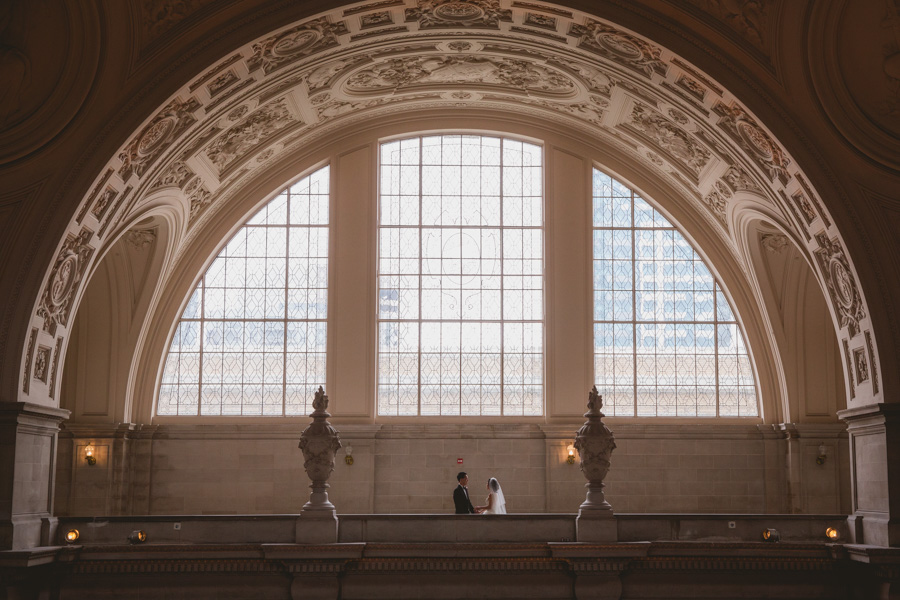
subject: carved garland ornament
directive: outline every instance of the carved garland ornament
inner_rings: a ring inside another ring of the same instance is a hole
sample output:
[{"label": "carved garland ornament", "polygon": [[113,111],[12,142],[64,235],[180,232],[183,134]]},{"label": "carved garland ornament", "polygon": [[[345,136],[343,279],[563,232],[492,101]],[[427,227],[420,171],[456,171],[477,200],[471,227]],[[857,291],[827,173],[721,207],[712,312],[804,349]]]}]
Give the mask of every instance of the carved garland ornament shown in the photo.
[{"label": "carved garland ornament", "polygon": [[95,249],[87,244],[94,234],[84,227],[78,235],[68,235],[58,255],[50,274],[49,281],[42,295],[37,315],[43,318],[43,330],[54,336],[58,324],[66,325],[74,298],[89,261]]},{"label": "carved garland ornament", "polygon": [[837,240],[829,239],[826,233],[820,233],[815,236],[820,248],[814,252],[825,281],[835,311],[839,319],[840,328],[847,327],[851,338],[855,337],[860,331],[860,321],[866,317],[859,291],[848,261],[842,248]]},{"label": "carved garland ornament", "polygon": [[236,163],[251,153],[262,144],[268,141],[278,132],[290,126],[303,123],[289,109],[285,98],[281,98],[269,103],[229,129],[210,143],[205,152],[210,161],[219,169],[220,174],[228,170]]},{"label": "carved garland ornament", "polygon": [[434,55],[430,56],[412,56],[385,60],[352,75],[345,85],[348,92],[362,93],[404,88],[409,86],[433,84],[437,85],[458,84],[506,86],[522,90],[562,96],[573,96],[577,89],[572,79],[558,71],[526,60],[503,57],[475,55]]}]

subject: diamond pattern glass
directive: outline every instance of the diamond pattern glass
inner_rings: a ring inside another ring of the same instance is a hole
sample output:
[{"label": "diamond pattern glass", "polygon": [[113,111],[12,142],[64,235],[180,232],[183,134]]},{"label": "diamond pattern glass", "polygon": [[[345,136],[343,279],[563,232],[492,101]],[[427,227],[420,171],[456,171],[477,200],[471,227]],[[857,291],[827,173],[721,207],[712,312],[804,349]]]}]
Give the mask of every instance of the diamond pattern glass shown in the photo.
[{"label": "diamond pattern glass", "polygon": [[279,416],[304,415],[310,412],[309,400],[319,385],[325,385],[329,215],[329,170],[326,166],[284,190],[246,222],[213,261],[195,289],[177,325],[165,364],[157,407],[158,415],[188,415]]},{"label": "diamond pattern glass", "polygon": [[381,145],[378,283],[378,366],[377,411],[379,416],[538,416],[543,414],[543,234],[542,149],[538,146],[503,138],[461,135],[441,135],[392,141]]},{"label": "diamond pattern glass", "polygon": [[707,417],[755,417],[759,415],[755,378],[740,326],[720,286],[692,246],[666,218],[631,189],[595,168],[593,172],[593,233],[594,369],[598,389],[604,396],[605,411],[612,416]]}]

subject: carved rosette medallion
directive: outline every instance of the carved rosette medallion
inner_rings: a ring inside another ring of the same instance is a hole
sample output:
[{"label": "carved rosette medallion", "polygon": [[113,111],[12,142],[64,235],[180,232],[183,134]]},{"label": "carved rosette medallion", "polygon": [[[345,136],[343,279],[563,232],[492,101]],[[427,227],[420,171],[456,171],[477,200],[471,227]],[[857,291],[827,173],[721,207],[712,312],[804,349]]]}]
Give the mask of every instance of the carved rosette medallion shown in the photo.
[{"label": "carved rosette medallion", "polygon": [[415,8],[405,9],[405,22],[418,22],[419,29],[447,28],[464,26],[472,28],[493,29],[499,29],[499,22],[512,22],[512,10],[501,8],[499,0],[469,0],[465,1],[453,0],[419,0]]},{"label": "carved rosette medallion", "polygon": [[585,486],[588,490],[585,502],[581,506],[581,510],[600,510],[611,511],[611,507],[605,499],[603,491],[604,485],[603,481],[609,472],[611,455],[616,446],[614,436],[607,426],[602,423],[602,419],[605,415],[601,412],[602,404],[602,398],[595,385],[589,394],[588,405],[588,411],[583,415],[588,419],[576,434],[574,446],[579,452],[581,469],[588,482]]},{"label": "carved rosette medallion", "polygon": [[649,78],[655,73],[664,76],[667,72],[668,66],[661,58],[661,49],[656,46],[629,33],[587,18],[584,25],[572,24],[567,35],[578,37],[578,47],[590,51],[618,64],[626,67]]},{"label": "carved rosette medallion", "polygon": [[815,236],[820,248],[815,251],[815,255],[825,281],[834,310],[839,319],[840,328],[847,327],[851,338],[855,337],[860,331],[860,321],[866,317],[860,293],[846,256],[839,242],[835,239],[829,239],[826,233],[820,233]]},{"label": "carved rosette medallion", "polygon": [[94,234],[84,227],[78,235],[69,235],[61,248],[50,274],[49,281],[42,295],[37,315],[43,318],[43,330],[54,336],[58,324],[66,325],[78,289],[88,263],[95,249],[87,244]]},{"label": "carved rosette medallion", "polygon": [[341,448],[340,436],[327,420],[331,415],[327,412],[328,398],[323,389],[320,385],[314,397],[313,404],[314,411],[309,415],[314,421],[302,432],[299,445],[304,457],[304,467],[311,482],[312,491],[309,502],[303,507],[303,511],[312,510],[334,510],[334,506],[329,501],[327,495],[327,489],[329,485],[327,481],[334,469],[334,461],[337,450]]},{"label": "carved rosette medallion", "polygon": [[156,159],[184,132],[198,120],[192,114],[200,108],[201,104],[196,98],[192,97],[183,102],[177,98],[171,102],[124,148],[118,158],[123,162],[118,172],[124,181],[134,173],[139,177],[143,175]]},{"label": "carved rosette medallion", "polygon": [[340,45],[338,36],[350,33],[344,21],[331,23],[325,16],[299,25],[252,45],[253,54],[247,62],[250,71],[262,68],[266,75],[287,65],[327,49]]},{"label": "carved rosette medallion", "polygon": [[717,124],[723,129],[733,141],[737,143],[758,166],[764,171],[771,181],[779,180],[783,184],[787,184],[791,177],[787,169],[790,163],[784,152],[758,124],[747,114],[745,110],[735,103],[729,106],[719,102],[713,107],[713,111],[722,117]]}]

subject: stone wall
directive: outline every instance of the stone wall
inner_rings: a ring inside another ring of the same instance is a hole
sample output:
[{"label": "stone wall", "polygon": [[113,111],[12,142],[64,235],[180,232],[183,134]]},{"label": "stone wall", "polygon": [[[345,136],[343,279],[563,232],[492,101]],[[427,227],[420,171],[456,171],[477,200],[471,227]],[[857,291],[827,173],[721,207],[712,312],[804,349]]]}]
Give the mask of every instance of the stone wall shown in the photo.
[{"label": "stone wall", "polygon": [[[201,425],[158,426],[121,433],[67,429],[62,432],[55,512],[60,515],[169,514],[269,514],[298,513],[310,494],[297,441],[303,425],[273,425]],[[617,513],[846,513],[850,511],[846,434],[840,426],[817,426],[789,433],[775,426],[612,424],[618,444],[607,481],[607,497]],[[339,513],[451,513],[456,472],[468,471],[473,504],[483,503],[487,478],[496,476],[503,487],[510,513],[574,513],[584,499],[584,481],[578,466],[565,461],[577,425],[338,425],[345,447],[339,451],[329,493]],[[82,455],[88,442],[97,449],[98,464],[89,466]],[[822,444],[827,449],[824,464],[815,462]],[[352,447],[353,465],[345,464],[346,447]]]}]

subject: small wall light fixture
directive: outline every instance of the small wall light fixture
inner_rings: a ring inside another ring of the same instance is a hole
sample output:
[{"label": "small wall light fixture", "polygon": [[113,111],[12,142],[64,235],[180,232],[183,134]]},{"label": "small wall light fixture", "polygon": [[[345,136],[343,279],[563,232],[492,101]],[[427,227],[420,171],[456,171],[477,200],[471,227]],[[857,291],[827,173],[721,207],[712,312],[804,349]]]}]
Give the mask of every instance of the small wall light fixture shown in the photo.
[{"label": "small wall light fixture", "polygon": [[94,466],[97,461],[95,454],[95,450],[92,444],[85,447],[84,453],[85,459],[88,465]]},{"label": "small wall light fixture", "polygon": [[823,465],[825,463],[827,455],[827,448],[824,444],[820,444],[818,448],[818,455],[815,462],[819,465]]},{"label": "small wall light fixture", "polygon": [[80,536],[80,532],[76,529],[72,529],[67,531],[65,535],[65,541],[71,544],[78,540]]},{"label": "small wall light fixture", "polygon": [[769,542],[776,542],[780,541],[780,537],[779,533],[776,529],[772,528],[768,528],[763,530],[762,537],[764,541]]},{"label": "small wall light fixture", "polygon": [[145,531],[141,530],[135,530],[126,538],[130,544],[137,544],[145,542],[147,539],[147,535]]},{"label": "small wall light fixture", "polygon": [[566,462],[571,465],[575,463],[575,451],[574,447],[571,443],[567,448],[567,455]]},{"label": "small wall light fixture", "polygon": [[840,537],[840,533],[838,529],[833,527],[828,527],[825,532],[826,537],[831,540],[836,540]]},{"label": "small wall light fixture", "polygon": [[344,458],[345,462],[348,466],[353,464],[354,460],[352,454],[352,447],[348,445],[345,450],[346,453]]}]

